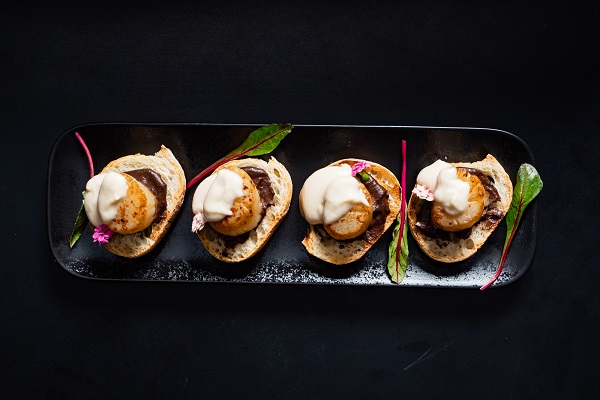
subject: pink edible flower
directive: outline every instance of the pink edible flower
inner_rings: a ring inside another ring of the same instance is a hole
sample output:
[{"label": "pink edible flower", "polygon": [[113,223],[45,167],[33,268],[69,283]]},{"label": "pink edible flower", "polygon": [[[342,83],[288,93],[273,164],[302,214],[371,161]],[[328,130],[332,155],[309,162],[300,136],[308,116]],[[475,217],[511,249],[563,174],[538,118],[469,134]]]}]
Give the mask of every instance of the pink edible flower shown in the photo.
[{"label": "pink edible flower", "polygon": [[94,242],[98,242],[99,245],[102,245],[108,243],[108,241],[113,234],[114,232],[109,229],[107,225],[103,224],[94,228],[93,239]]},{"label": "pink edible flower", "polygon": [[204,226],[206,222],[206,220],[203,213],[201,212],[194,216],[192,223],[192,232],[196,233],[197,232],[203,229]]},{"label": "pink edible flower", "polygon": [[413,190],[412,189],[412,193],[416,194],[416,196],[427,201],[433,201],[434,199],[434,195],[432,191],[428,188],[422,185],[417,184]]},{"label": "pink edible flower", "polygon": [[357,173],[361,172],[367,168],[370,167],[371,164],[365,161],[360,161],[356,163],[351,167],[351,172],[352,176],[356,176]]}]

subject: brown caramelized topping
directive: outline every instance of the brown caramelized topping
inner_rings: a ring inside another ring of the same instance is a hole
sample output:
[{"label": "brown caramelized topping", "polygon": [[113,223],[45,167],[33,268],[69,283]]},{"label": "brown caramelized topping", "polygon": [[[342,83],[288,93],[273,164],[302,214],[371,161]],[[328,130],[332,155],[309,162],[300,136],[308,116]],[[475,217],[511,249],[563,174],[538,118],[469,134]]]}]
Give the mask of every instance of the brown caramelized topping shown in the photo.
[{"label": "brown caramelized topping", "polygon": [[373,177],[369,175],[369,180],[365,182],[357,175],[357,179],[366,187],[372,197],[373,209],[373,215],[372,220],[369,226],[362,236],[365,241],[370,244],[374,243],[381,235],[383,233],[386,219],[390,212],[389,203],[389,194]]}]

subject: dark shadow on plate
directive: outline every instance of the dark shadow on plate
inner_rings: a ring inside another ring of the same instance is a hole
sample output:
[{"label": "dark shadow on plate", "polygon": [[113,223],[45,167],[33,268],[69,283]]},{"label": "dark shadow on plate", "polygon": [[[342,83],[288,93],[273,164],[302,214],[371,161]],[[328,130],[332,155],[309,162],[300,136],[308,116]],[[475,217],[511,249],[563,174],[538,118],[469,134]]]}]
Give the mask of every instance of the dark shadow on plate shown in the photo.
[{"label": "dark shadow on plate", "polygon": [[[155,257],[151,252],[143,256],[136,258],[122,258],[111,253],[106,250],[107,255],[100,258],[95,259],[93,265],[95,275],[102,277],[110,277],[110,279],[121,280],[140,279]],[[158,277],[159,279],[164,277]]]},{"label": "dark shadow on plate", "polygon": [[314,256],[309,254],[310,263],[305,267],[324,277],[334,279],[341,279],[348,278],[359,272],[364,267],[364,263],[358,260],[348,264],[338,265],[328,263]]},{"label": "dark shadow on plate", "polygon": [[214,258],[213,261],[200,267],[203,270],[221,278],[229,280],[244,280],[256,267],[256,259],[260,258],[260,254],[265,250],[263,249],[249,259],[247,260],[235,263],[227,263]]},{"label": "dark shadow on plate", "polygon": [[[460,262],[450,263],[444,263],[430,259],[426,262],[420,262],[418,263],[424,271],[436,276],[450,276],[457,275],[464,272],[468,271],[475,265],[474,256],[470,258]],[[427,257],[426,255],[420,254],[421,257]]]}]

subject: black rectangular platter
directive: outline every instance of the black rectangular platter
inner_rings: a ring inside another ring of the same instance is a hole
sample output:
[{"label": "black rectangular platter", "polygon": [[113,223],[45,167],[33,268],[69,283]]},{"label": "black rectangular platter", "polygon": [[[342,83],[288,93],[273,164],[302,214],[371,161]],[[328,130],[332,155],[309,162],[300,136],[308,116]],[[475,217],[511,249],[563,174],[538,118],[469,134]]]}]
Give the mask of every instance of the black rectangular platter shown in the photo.
[{"label": "black rectangular platter", "polygon": [[[187,193],[182,209],[162,242],[151,253],[136,259],[125,259],[114,255],[92,242],[91,230],[87,230],[73,248],[69,248],[69,237],[82,200],[82,192],[89,177],[89,169],[86,155],[75,137],[75,131],[82,135],[91,152],[96,171],[100,171],[110,160],[134,153],[154,154],[162,144],[171,149],[180,162],[189,180],[206,167],[239,145],[257,125],[187,124],[140,124],[109,123],[83,125],[70,129],[59,137],[50,154],[48,170],[47,220],[50,246],[58,264],[67,271],[79,277],[100,280],[209,282],[365,285],[425,287],[478,288],[491,278],[499,262],[506,232],[505,224],[501,223],[482,248],[470,259],[454,264],[441,264],[430,259],[422,253],[409,233],[409,265],[405,279],[399,286],[391,282],[386,268],[387,252],[392,236],[391,228],[361,260],[345,266],[329,265],[308,255],[301,243],[308,226],[299,213],[298,194],[306,178],[314,171],[342,158],[356,158],[374,161],[387,167],[400,178],[402,166],[401,141],[407,141],[407,188],[411,189],[420,170],[437,159],[470,162],[482,159],[489,153],[495,156],[504,167],[514,183],[519,166],[523,163],[533,163],[533,156],[527,145],[515,135],[498,129],[383,126],[296,126],[272,154],[289,169],[294,185],[293,197],[289,212],[267,245],[250,260],[237,264],[225,264],[211,257],[191,230],[193,188]],[[503,273],[494,286],[503,286],[516,280],[529,268],[535,252],[538,208],[535,200],[526,211],[506,262]]]}]

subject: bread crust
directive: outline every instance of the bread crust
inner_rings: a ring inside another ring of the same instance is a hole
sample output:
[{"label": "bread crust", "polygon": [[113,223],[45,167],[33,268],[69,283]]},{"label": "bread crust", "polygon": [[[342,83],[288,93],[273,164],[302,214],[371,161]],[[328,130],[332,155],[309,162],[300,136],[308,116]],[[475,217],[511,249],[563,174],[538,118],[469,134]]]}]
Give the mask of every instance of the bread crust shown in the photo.
[{"label": "bread crust", "polygon": [[[417,218],[422,202],[413,192],[410,198],[407,210],[410,230],[414,238],[423,252],[433,259],[443,263],[452,263],[462,261],[474,255],[483,245],[504,217],[498,220],[486,230],[484,226],[481,220],[472,227],[469,237],[464,239],[446,240],[438,238],[434,239],[426,235],[416,226]],[[513,186],[510,178],[496,158],[489,154],[484,159],[473,163],[459,162],[449,163],[454,167],[468,167],[478,169],[482,171],[491,178],[501,198],[494,206],[502,211],[505,216],[512,202]]]},{"label": "bread crust", "polygon": [[248,239],[244,242],[236,245],[232,248],[228,248],[210,224],[206,224],[202,230],[198,231],[197,235],[208,252],[214,257],[226,263],[235,263],[249,259],[264,247],[279,225],[283,220],[289,209],[292,197],[293,187],[291,176],[285,167],[272,156],[268,162],[258,158],[248,158],[230,161],[216,169],[212,174],[215,174],[222,169],[233,166],[241,168],[246,167],[252,167],[259,168],[267,172],[271,181],[271,186],[274,192],[274,204],[268,207],[264,216],[257,227],[250,231]]},{"label": "bread crust", "polygon": [[[355,239],[349,240],[339,241],[331,237],[325,230],[322,225],[310,225],[306,235],[302,242],[307,251],[312,255],[322,260],[335,265],[344,265],[358,260],[364,256],[367,252],[381,237],[390,227],[396,218],[401,206],[401,189],[399,181],[391,171],[379,164],[368,161],[371,165],[364,170],[381,185],[389,193],[389,207],[390,211],[384,223],[384,228],[380,236],[371,243],[367,242],[360,237]],[[347,164],[351,166],[363,160],[351,158],[337,161],[329,165],[332,166],[338,166],[342,164]]]},{"label": "bread crust", "polygon": [[[161,149],[153,155],[147,155],[137,154],[125,156],[110,162],[101,172],[124,172],[144,168],[151,169],[160,175],[167,187],[167,206],[165,216],[160,221],[152,223],[149,228],[141,232],[124,235],[116,233],[112,235],[109,241],[104,246],[107,250],[119,256],[130,258],[137,258],[151,251],[165,235],[181,207],[185,196],[186,186],[185,174],[180,164],[171,151],[162,144]],[[150,232],[149,237],[146,232]]]}]

